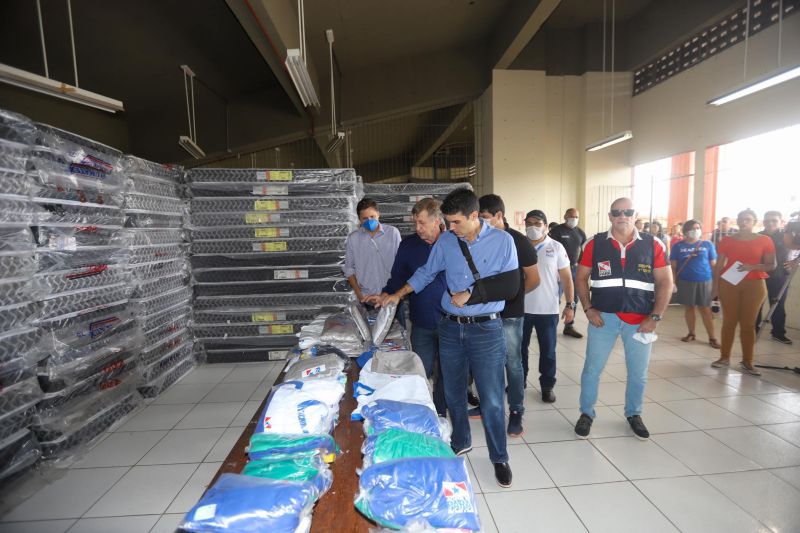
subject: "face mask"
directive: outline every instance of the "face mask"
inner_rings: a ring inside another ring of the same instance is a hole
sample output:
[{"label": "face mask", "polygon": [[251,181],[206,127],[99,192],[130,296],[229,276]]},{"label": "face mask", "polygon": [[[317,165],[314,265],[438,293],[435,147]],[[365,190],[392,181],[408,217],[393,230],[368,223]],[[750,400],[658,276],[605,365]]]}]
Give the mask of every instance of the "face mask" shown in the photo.
[{"label": "face mask", "polygon": [[688,232],[687,231],[687,236],[690,238],[699,240],[701,238],[702,234],[702,230],[692,230]]},{"label": "face mask", "polygon": [[379,224],[378,220],[370,218],[371,219],[366,219],[362,224],[362,225],[367,231],[372,232],[376,230],[378,228]]},{"label": "face mask", "polygon": [[526,228],[526,235],[530,240],[537,241],[543,237],[544,233],[544,228],[534,226],[530,226]]},{"label": "face mask", "polygon": [[566,222],[567,227],[571,228],[575,228],[578,224],[579,218],[568,218],[567,217]]}]

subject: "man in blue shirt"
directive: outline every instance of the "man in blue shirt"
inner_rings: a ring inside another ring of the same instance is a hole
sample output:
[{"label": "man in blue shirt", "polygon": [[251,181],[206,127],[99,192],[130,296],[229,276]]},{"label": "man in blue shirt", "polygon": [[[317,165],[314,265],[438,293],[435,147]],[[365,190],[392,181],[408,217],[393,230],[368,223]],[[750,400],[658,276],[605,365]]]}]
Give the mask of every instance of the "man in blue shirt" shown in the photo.
[{"label": "man in blue shirt", "polygon": [[472,450],[467,410],[467,373],[471,370],[481,401],[482,417],[490,459],[494,465],[496,480],[501,487],[511,487],[512,477],[506,446],[504,391],[506,351],[502,320],[498,314],[504,309],[505,301],[515,296],[519,287],[518,262],[513,240],[510,234],[492,227],[478,216],[479,204],[476,195],[468,189],[457,189],[445,198],[441,210],[450,230],[442,234],[433,247],[426,264],[419,268],[403,287],[392,295],[382,298],[381,305],[395,304],[405,295],[423,290],[444,270],[448,291],[442,295],[441,304],[444,315],[438,326],[440,359],[445,389],[445,396],[453,427],[451,446],[459,456]]},{"label": "man in blue shirt", "polygon": [[[446,413],[444,390],[439,361],[439,342],[437,328],[442,316],[441,299],[447,288],[444,273],[440,272],[433,281],[419,293],[414,292],[409,295],[410,317],[412,325],[411,332],[411,347],[421,358],[428,378],[434,380],[434,390],[433,399],[438,415],[444,417]],[[400,243],[392,269],[391,276],[381,295],[367,298],[368,303],[377,303],[383,297],[396,292],[405,284],[418,268],[424,265],[427,261],[433,246],[444,230],[444,221],[440,209],[440,202],[433,198],[422,198],[412,209],[412,214],[415,224],[416,233],[406,237]]]},{"label": "man in blue shirt", "polygon": [[356,209],[360,227],[348,235],[345,245],[346,249],[343,271],[359,301],[364,302],[368,296],[380,294],[381,290],[390,276],[391,269],[400,241],[400,234],[396,227],[379,223],[380,214],[376,202],[369,198],[364,198],[358,202]]}]

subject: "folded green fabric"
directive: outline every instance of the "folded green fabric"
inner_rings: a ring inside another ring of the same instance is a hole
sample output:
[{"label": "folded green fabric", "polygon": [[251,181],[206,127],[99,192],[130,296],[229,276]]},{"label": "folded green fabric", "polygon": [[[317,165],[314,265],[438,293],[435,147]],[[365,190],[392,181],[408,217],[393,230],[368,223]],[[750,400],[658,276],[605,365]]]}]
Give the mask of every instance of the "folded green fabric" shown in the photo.
[{"label": "folded green fabric", "polygon": [[379,434],[370,436],[366,441],[363,450],[365,457],[365,463],[374,464],[397,459],[413,457],[454,457],[455,455],[448,443],[428,435],[396,429],[389,429]]},{"label": "folded green fabric", "polygon": [[332,473],[319,455],[282,458],[278,459],[271,458],[249,461],[242,471],[243,475],[255,477],[296,482],[311,482],[316,488],[319,496],[325,493],[330,487],[332,483]]},{"label": "folded green fabric", "polygon": [[285,458],[297,456],[314,456],[319,454],[325,462],[333,462],[339,450],[332,436],[328,434],[320,435],[286,435],[266,433],[254,433],[251,438],[248,450],[248,454],[251,460]]}]

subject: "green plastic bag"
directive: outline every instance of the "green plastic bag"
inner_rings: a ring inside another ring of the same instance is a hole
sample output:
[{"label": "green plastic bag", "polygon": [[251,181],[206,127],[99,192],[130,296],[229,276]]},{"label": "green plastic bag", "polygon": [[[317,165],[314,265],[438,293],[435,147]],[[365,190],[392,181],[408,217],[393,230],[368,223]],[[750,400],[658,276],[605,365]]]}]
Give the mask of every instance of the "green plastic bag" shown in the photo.
[{"label": "green plastic bag", "polygon": [[256,477],[297,482],[311,482],[317,488],[318,497],[325,493],[330,487],[332,483],[332,473],[318,454],[311,456],[301,456],[276,459],[272,458],[250,461],[244,468],[241,474]]},{"label": "green plastic bag", "polygon": [[301,456],[311,456],[320,455],[325,462],[329,463],[333,462],[339,449],[332,436],[328,434],[320,435],[287,435],[264,433],[254,433],[251,438],[248,450],[248,454],[251,460],[265,459],[270,458],[274,459]]},{"label": "green plastic bag", "polygon": [[362,449],[364,456],[364,466],[402,458],[417,457],[456,457],[448,443],[428,435],[396,429],[389,429],[379,434],[368,437]]}]

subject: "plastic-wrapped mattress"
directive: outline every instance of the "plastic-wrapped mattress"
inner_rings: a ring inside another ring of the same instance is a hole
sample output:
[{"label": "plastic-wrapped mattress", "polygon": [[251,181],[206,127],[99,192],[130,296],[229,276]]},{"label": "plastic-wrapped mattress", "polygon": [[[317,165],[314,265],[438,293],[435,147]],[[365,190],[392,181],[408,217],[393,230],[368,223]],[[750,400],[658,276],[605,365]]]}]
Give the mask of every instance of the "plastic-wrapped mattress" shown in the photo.
[{"label": "plastic-wrapped mattress", "polygon": [[191,213],[236,212],[240,213],[251,212],[271,212],[320,210],[331,211],[338,210],[353,211],[355,207],[355,200],[353,196],[347,195],[336,196],[332,195],[324,196],[292,197],[275,196],[258,198],[250,197],[244,197],[192,198],[191,203]]},{"label": "plastic-wrapped mattress", "polygon": [[194,316],[194,326],[208,324],[270,324],[274,322],[310,322],[322,311],[322,307],[316,306],[314,307],[290,308],[279,307],[275,308],[254,307],[250,308],[244,307],[221,308],[213,310],[195,311]]},{"label": "plastic-wrapped mattress", "polygon": [[311,293],[305,294],[266,295],[254,296],[230,296],[196,297],[194,307],[195,311],[237,308],[263,308],[309,306],[323,306],[344,307],[350,299],[349,293]]},{"label": "plastic-wrapped mattress", "polygon": [[22,472],[37,462],[41,456],[41,451],[38,442],[33,434],[29,429],[25,428],[15,433],[0,441],[0,483]]},{"label": "plastic-wrapped mattress", "polygon": [[208,197],[241,196],[248,194],[255,196],[301,196],[335,194],[350,194],[355,197],[360,190],[360,185],[355,181],[321,181],[315,182],[309,181],[280,183],[276,182],[255,184],[251,181],[202,182],[189,184],[189,193],[195,197]]},{"label": "plastic-wrapped mattress", "polygon": [[215,254],[193,255],[189,258],[193,268],[235,268],[269,266],[312,265],[333,265],[341,263],[344,258],[344,253],[341,249],[335,251],[313,252],[292,252],[250,253],[221,255]]},{"label": "plastic-wrapped mattress", "polygon": [[294,225],[247,225],[223,227],[197,227],[190,230],[191,238],[196,241],[207,240],[281,238],[316,238],[347,237],[354,228],[352,224],[342,223],[325,224],[320,223],[300,226]]},{"label": "plastic-wrapped mattress", "polygon": [[[196,227],[209,227],[278,224],[303,224],[307,225],[319,222],[322,213],[318,210],[276,212],[260,211],[250,209],[245,212],[191,212],[191,226]],[[354,210],[350,211],[344,210],[322,212],[325,223],[336,223],[357,224],[357,218]]]},{"label": "plastic-wrapped mattress", "polygon": [[275,183],[282,184],[289,183],[344,182],[355,182],[357,178],[354,169],[247,169],[225,168],[194,168],[187,173],[187,181],[192,185],[205,182],[221,182],[225,181],[238,182],[267,183]]},{"label": "plastic-wrapped mattress", "polygon": [[198,284],[195,288],[195,297],[210,296],[245,296],[312,293],[331,292],[349,292],[351,288],[345,278],[334,278],[307,280],[267,281],[263,282]]},{"label": "plastic-wrapped mattress", "polygon": [[324,265],[316,266],[312,265],[304,266],[300,265],[292,267],[270,267],[272,266],[237,268],[202,268],[194,269],[192,273],[196,283],[225,283],[271,281],[292,280],[309,280],[342,277],[342,267],[338,265]]},{"label": "plastic-wrapped mattress", "polygon": [[253,239],[193,241],[191,245],[192,254],[221,254],[225,255],[247,253],[271,254],[285,252],[340,251],[344,249],[345,237],[335,238],[300,238],[278,239]]}]

